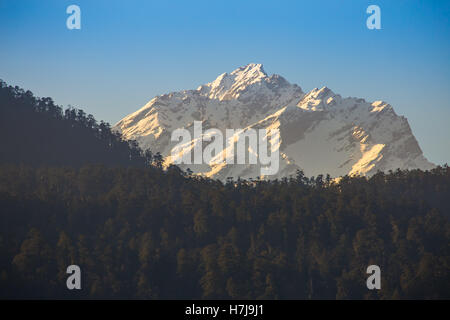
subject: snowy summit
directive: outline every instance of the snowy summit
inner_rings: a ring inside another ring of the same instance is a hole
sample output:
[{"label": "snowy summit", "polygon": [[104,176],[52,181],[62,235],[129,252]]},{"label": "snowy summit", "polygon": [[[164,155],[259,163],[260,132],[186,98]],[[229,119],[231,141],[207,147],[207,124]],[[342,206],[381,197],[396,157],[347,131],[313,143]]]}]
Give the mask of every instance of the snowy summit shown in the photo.
[{"label": "snowy summit", "polygon": [[[405,117],[397,115],[391,105],[382,101],[367,102],[363,99],[353,98],[343,98],[326,87],[305,92],[298,86],[290,83],[279,75],[266,75],[262,65],[252,63],[228,73],[221,74],[213,81],[200,86],[195,90],[189,90],[156,96],[140,109],[124,118],[115,125],[114,129],[122,133],[125,139],[135,139],[143,149],[149,149],[155,153],[159,151],[166,159],[166,165],[171,163],[170,153],[175,143],[170,141],[171,132],[178,128],[191,128],[194,121],[202,121],[204,128],[232,129],[245,128],[276,128],[280,130],[280,143],[272,148],[279,148],[280,156],[280,169],[277,175],[267,178],[278,178],[296,174],[297,169],[302,169],[307,176],[330,173],[333,177],[345,175],[371,175],[379,170],[384,171],[400,169],[430,169],[435,166],[424,157]],[[186,166],[196,173],[223,180],[228,177],[254,178],[259,175],[259,169],[254,165],[231,165],[203,164]]]}]

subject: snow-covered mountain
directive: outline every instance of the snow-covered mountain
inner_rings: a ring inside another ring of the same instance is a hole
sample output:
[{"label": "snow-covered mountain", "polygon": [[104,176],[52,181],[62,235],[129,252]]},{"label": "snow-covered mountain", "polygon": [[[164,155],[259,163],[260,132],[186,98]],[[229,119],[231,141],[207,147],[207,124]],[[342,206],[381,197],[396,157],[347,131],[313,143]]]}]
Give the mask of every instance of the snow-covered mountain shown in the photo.
[{"label": "snow-covered mountain", "polygon": [[[305,93],[298,85],[291,84],[279,75],[267,76],[261,64],[249,64],[230,73],[223,73],[214,80],[196,89],[170,93],[155,97],[139,110],[125,117],[115,125],[114,129],[122,133],[125,138],[136,140],[143,149],[150,149],[154,153],[159,151],[165,158],[167,164],[172,163],[171,150],[178,142],[171,142],[171,133],[178,128],[185,128],[192,131],[194,121],[202,121],[203,129],[216,128],[220,130],[252,128],[279,129],[280,135],[279,143],[272,145],[272,150],[278,149],[280,156],[279,172],[267,178],[276,178],[292,175],[300,168],[309,176],[328,173],[335,177],[347,174],[371,175],[379,170],[383,171],[414,168],[429,169],[435,166],[424,157],[405,117],[397,115],[391,106],[384,101],[367,102],[363,99],[353,98],[343,98],[326,87]],[[210,163],[194,165],[180,165],[184,170],[188,167],[195,172],[212,178],[225,179],[229,177],[254,178],[260,175],[260,164],[242,164]],[[195,144],[199,143],[198,139],[186,145],[182,152],[190,152]]]}]

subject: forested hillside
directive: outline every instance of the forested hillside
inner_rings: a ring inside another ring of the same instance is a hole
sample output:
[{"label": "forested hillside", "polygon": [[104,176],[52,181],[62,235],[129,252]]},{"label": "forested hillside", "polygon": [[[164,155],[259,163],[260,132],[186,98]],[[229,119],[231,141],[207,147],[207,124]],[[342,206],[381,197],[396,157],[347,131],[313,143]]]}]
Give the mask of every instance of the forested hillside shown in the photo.
[{"label": "forested hillside", "polygon": [[[0,161],[0,298],[112,298],[175,299],[179,298],[314,299],[385,299],[450,298],[450,168],[446,166],[424,172],[419,170],[378,173],[369,179],[362,177],[343,177],[337,184],[327,177],[306,178],[300,170],[295,177],[278,181],[231,181],[227,183],[187,175],[174,166],[163,171],[160,156],[145,155],[133,144],[112,133],[106,124],[99,124],[79,110],[69,109],[64,112],[49,99],[38,99],[18,88],[8,87],[2,82],[0,92],[1,109]],[[66,267],[72,264],[80,265],[82,274],[82,291],[66,289]],[[368,290],[366,268],[372,264],[381,266],[382,290]]]},{"label": "forested hillside", "polygon": [[80,166],[92,163],[99,163],[110,166],[134,166],[143,167],[154,158],[150,153],[143,154],[134,141],[129,142],[122,139],[120,135],[111,131],[109,124],[102,121],[98,124],[92,115],[87,115],[82,109],[70,108],[64,110],[53,102],[52,98],[35,98],[31,91],[26,91],[18,87],[13,87],[0,80],[0,163],[29,164],[34,166],[45,165],[53,165]]},{"label": "forested hillside", "polygon": [[[450,226],[449,222],[450,170],[447,166],[426,173],[419,171],[378,174],[369,180],[362,178],[345,178],[338,184],[327,185],[320,178],[312,182],[301,177],[284,181],[221,184],[215,181],[182,177],[175,169],[164,173],[156,169],[109,169],[102,166],[88,166],[80,169],[1,166],[0,171],[0,253],[0,297],[173,298],[268,298],[288,299],[327,298],[450,298]],[[82,291],[76,292],[67,290],[65,268],[71,264],[80,265],[82,272]],[[372,264],[380,265],[382,273],[382,290],[367,291],[365,269]]]}]

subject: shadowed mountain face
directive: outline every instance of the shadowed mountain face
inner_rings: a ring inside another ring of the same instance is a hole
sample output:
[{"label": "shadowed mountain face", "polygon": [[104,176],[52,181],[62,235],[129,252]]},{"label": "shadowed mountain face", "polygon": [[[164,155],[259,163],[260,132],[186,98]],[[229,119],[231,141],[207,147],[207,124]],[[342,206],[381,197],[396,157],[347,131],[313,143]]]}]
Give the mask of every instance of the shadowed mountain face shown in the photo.
[{"label": "shadowed mountain face", "polygon": [[[329,173],[334,177],[350,174],[370,175],[379,170],[383,171],[414,168],[427,169],[434,167],[423,155],[406,119],[397,115],[389,104],[383,101],[367,102],[363,99],[353,98],[343,98],[326,87],[305,93],[298,85],[291,84],[279,75],[267,76],[261,64],[250,64],[228,73],[224,73],[211,82],[201,86],[197,89],[171,93],[155,97],[139,110],[129,115],[117,123],[113,129],[123,134],[124,138],[136,140],[142,148],[160,152],[166,159],[166,165],[171,163],[171,151],[177,142],[170,142],[171,133],[178,128],[191,128],[194,121],[202,121],[203,129],[216,128],[220,130],[254,128],[279,129],[281,137],[277,144],[271,146],[273,150],[279,149],[279,172],[268,179],[292,175],[301,168],[307,176]],[[253,178],[260,175],[259,165],[236,165],[207,163],[200,165],[180,165],[210,177],[222,179],[229,177]],[[192,146],[200,141],[191,141],[182,152],[191,152]],[[209,143],[203,141],[203,148]],[[242,138],[238,133],[236,139]]]}]

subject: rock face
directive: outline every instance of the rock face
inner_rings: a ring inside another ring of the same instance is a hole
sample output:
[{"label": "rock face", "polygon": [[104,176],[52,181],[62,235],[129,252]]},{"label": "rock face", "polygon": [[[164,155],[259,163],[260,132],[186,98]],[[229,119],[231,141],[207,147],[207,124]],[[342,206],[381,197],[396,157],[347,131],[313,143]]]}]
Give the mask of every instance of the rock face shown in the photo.
[{"label": "rock face", "polygon": [[[405,117],[397,115],[389,104],[383,101],[367,102],[363,99],[353,98],[343,98],[326,87],[305,93],[298,85],[291,84],[279,75],[267,76],[261,64],[250,64],[228,73],[224,73],[211,82],[201,86],[197,89],[171,93],[155,97],[139,110],[125,117],[113,127],[127,139],[135,139],[143,149],[150,149],[154,153],[159,151],[165,157],[165,163],[170,164],[173,160],[170,152],[178,142],[171,142],[171,133],[178,128],[185,128],[191,132],[195,121],[202,121],[203,131],[214,127],[224,132],[228,129],[278,129],[280,133],[280,141],[270,141],[272,150],[279,151],[279,169],[277,173],[266,178],[277,178],[295,175],[297,169],[302,169],[307,176],[329,173],[333,177],[349,174],[371,175],[379,170],[384,171],[400,169],[430,169],[435,166],[424,157]],[[247,164],[205,163],[194,165],[180,165],[183,169],[189,168],[196,173],[223,180],[228,177],[255,178],[260,176],[260,164]],[[186,144],[181,152],[191,152],[193,145],[200,143],[198,139]],[[208,144],[203,141],[203,148]]]}]

